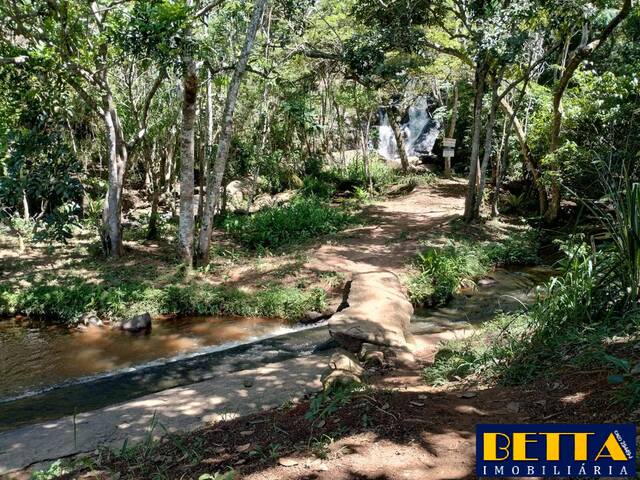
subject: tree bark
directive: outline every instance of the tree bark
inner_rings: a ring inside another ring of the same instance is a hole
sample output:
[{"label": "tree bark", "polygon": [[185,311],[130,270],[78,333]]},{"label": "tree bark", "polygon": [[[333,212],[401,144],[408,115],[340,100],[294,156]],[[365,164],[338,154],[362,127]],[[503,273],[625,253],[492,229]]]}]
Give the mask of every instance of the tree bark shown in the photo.
[{"label": "tree bark", "polygon": [[221,186],[225,171],[233,132],[233,121],[236,103],[242,78],[244,74],[262,16],[267,0],[255,0],[250,24],[247,31],[243,48],[237,63],[228,89],[222,121],[222,127],[214,164],[208,175],[206,202],[198,242],[198,260],[200,264],[205,265],[209,263],[209,257],[214,213],[219,199]]},{"label": "tree bark", "polygon": [[513,118],[513,125],[523,158],[523,162],[525,166],[531,174],[533,179],[534,185],[538,193],[539,212],[542,216],[547,210],[548,200],[546,189],[542,182],[540,168],[532,153],[528,144],[526,134],[523,127],[510,104],[504,97],[501,101],[501,107],[506,114]]},{"label": "tree bark", "polygon": [[473,220],[479,219],[480,215],[480,211],[484,198],[484,192],[486,181],[486,174],[489,162],[491,157],[495,123],[498,104],[498,86],[501,81],[495,80],[492,89],[492,94],[489,115],[486,127],[484,147],[483,157],[480,170],[479,181],[476,187],[475,203],[473,209]]},{"label": "tree bark", "polygon": [[128,153],[119,119],[113,103],[112,95],[108,90],[103,96],[104,110],[103,119],[107,133],[108,161],[108,167],[109,179],[103,212],[103,226],[101,232],[101,239],[106,256],[120,257],[122,253],[121,203],[124,177]]},{"label": "tree bark", "polygon": [[502,170],[506,162],[508,155],[510,134],[513,126],[513,119],[505,114],[502,132],[502,137],[499,150],[495,158],[493,168],[493,192],[491,198],[490,211],[491,209],[491,217],[494,218],[499,215],[499,209],[498,207],[502,176]]},{"label": "tree bark", "polygon": [[[451,113],[451,117],[447,134],[447,138],[455,138],[455,130],[457,122],[458,113],[459,97],[459,90],[457,81],[454,85],[453,98],[452,108]],[[444,174],[445,178],[451,178],[452,174],[451,167],[451,157],[445,157]]]},{"label": "tree bark", "polygon": [[475,86],[474,107],[470,163],[468,186],[465,202],[465,208],[463,217],[466,222],[472,222],[474,215],[474,210],[476,191],[476,186],[480,180],[480,160],[479,156],[480,152],[480,141],[482,118],[482,111],[483,101],[485,94],[485,85],[487,72],[483,63],[476,65],[475,74]]},{"label": "tree bark", "polygon": [[396,118],[396,109],[392,107],[388,109],[388,115],[389,123],[394,134],[395,139],[399,157],[401,162],[401,167],[403,172],[407,174],[409,167],[409,163],[406,151],[404,145],[404,141],[401,130]]},{"label": "tree bark", "polygon": [[179,230],[179,241],[180,255],[183,264],[190,268],[193,264],[194,220],[193,204],[194,190],[195,122],[196,117],[198,84],[197,69],[195,60],[189,57],[185,59],[183,80],[182,124],[181,131],[181,157],[180,180],[180,207]]}]

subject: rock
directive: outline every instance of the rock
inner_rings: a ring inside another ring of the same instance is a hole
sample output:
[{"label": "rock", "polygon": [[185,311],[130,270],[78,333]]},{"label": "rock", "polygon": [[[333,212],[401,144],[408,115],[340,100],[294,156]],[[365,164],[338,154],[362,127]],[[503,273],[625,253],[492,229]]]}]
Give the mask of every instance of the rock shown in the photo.
[{"label": "rock", "polygon": [[308,311],[304,313],[304,314],[300,322],[305,325],[315,323],[325,319],[329,317],[324,313],[313,311]]},{"label": "rock", "polygon": [[85,314],[81,317],[81,321],[83,325],[88,326],[97,326],[102,327],[103,323],[101,319],[94,313],[96,312],[89,312]]},{"label": "rock", "polygon": [[330,388],[335,385],[344,385],[342,386],[351,385],[355,383],[361,384],[362,380],[360,376],[356,375],[352,372],[344,370],[338,370],[330,369],[322,376],[321,381],[325,390],[331,389]]},{"label": "rock", "polygon": [[342,370],[351,372],[357,376],[361,376],[364,374],[364,370],[354,355],[344,350],[340,349],[332,354],[329,361],[329,367],[334,370]]},{"label": "rock", "polygon": [[278,460],[279,465],[286,467],[290,467],[295,466],[299,464],[299,462],[293,458],[283,457]]},{"label": "rock", "polygon": [[407,348],[396,348],[388,347],[383,349],[384,358],[395,367],[408,368],[412,368],[416,367],[416,363],[415,358],[412,352]]},{"label": "rock", "polygon": [[408,183],[396,185],[390,188],[386,193],[390,196],[397,196],[406,195],[412,192],[416,188],[416,184],[412,182],[406,182]]},{"label": "rock", "polygon": [[233,212],[246,209],[248,201],[252,191],[251,181],[247,179],[243,179],[241,180],[236,180],[232,181],[225,187],[226,191],[226,203],[227,209]]},{"label": "rock", "polygon": [[385,357],[384,353],[379,346],[367,343],[362,344],[359,356],[366,366],[383,366],[385,363]]},{"label": "rock", "polygon": [[491,278],[483,278],[477,281],[477,285],[482,286],[491,286],[497,283],[497,282],[495,279]]},{"label": "rock", "polygon": [[459,398],[463,398],[467,399],[476,397],[477,395],[477,393],[473,392],[465,392],[460,395],[459,394]]},{"label": "rock", "polygon": [[252,387],[254,383],[253,379],[248,378],[244,378],[243,381],[243,386],[246,388],[250,388]]},{"label": "rock", "polygon": [[368,343],[384,346],[404,348],[408,348],[407,340],[410,336],[408,329],[413,311],[413,307],[406,297],[401,284],[397,276],[391,272],[381,271],[355,274],[351,282],[348,300],[348,307],[333,315],[329,321],[329,330],[331,335],[348,350],[355,352],[360,351],[362,343]]},{"label": "rock", "polygon": [[151,315],[146,311],[145,313],[132,317],[128,320],[120,325],[120,329],[126,331],[135,333],[144,331],[146,332],[150,332],[152,327],[152,320]]}]

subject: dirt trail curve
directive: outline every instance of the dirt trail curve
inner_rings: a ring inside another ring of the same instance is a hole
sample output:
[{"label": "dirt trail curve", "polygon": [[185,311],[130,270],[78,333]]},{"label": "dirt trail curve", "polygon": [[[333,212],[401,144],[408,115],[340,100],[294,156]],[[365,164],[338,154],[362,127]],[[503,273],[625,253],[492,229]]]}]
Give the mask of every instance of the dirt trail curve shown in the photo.
[{"label": "dirt trail curve", "polygon": [[401,273],[410,259],[420,248],[420,242],[428,234],[438,229],[462,213],[464,202],[465,183],[459,180],[439,180],[435,185],[420,186],[407,195],[376,202],[363,211],[371,219],[368,225],[349,230],[340,235],[340,239],[323,245],[311,254],[311,258],[305,267],[319,271],[333,271],[347,274],[358,272],[382,270],[390,270],[396,273]]},{"label": "dirt trail curve", "polygon": [[[278,405],[282,402],[319,388],[320,375],[326,365],[327,353],[319,354],[232,374],[228,376],[149,395],[132,401],[81,414],[75,420],[70,417],[0,433],[0,475],[44,461],[90,451],[102,444],[119,445],[126,439],[130,441],[142,440],[148,435],[149,425],[154,417],[170,430],[191,430],[211,421],[226,418],[229,414],[244,415]],[[389,270],[397,274],[402,273],[411,257],[420,250],[420,241],[462,212],[465,185],[459,180],[441,180],[434,185],[420,186],[408,195],[375,202],[363,211],[368,218],[367,225],[351,229],[337,235],[334,239],[308,251],[306,270],[319,272],[335,272],[347,275],[358,272]],[[9,478],[29,478],[28,472],[13,473]],[[249,377],[256,383],[249,388],[241,382]]]}]

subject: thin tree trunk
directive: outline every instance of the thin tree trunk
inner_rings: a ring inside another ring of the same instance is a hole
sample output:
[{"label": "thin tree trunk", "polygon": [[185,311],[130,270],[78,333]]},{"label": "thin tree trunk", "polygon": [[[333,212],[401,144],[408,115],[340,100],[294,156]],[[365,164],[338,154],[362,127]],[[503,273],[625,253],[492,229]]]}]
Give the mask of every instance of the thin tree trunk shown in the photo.
[{"label": "thin tree trunk", "polygon": [[513,124],[513,119],[505,115],[503,126],[502,137],[500,147],[495,159],[493,171],[493,193],[491,199],[491,217],[494,218],[499,215],[499,210],[498,208],[503,166],[506,165],[506,161],[508,154],[508,145]]},{"label": "thin tree trunk", "polygon": [[[564,114],[562,100],[568,86],[576,71],[584,61],[590,57],[607,39],[625,18],[629,15],[632,5],[632,0],[624,0],[622,7],[616,16],[612,18],[602,31],[598,37],[589,42],[589,32],[588,23],[584,25],[580,44],[566,59],[561,76],[554,89],[552,122],[550,130],[550,153],[554,154],[560,147],[560,138]],[[551,198],[546,212],[544,216],[546,222],[551,223],[556,221],[560,212],[561,190],[557,175],[552,175],[551,186]],[[552,169],[557,170],[558,166],[553,164]]]},{"label": "thin tree trunk", "polygon": [[118,257],[122,255],[121,205],[124,175],[127,159],[127,150],[118,117],[114,107],[112,98],[110,93],[105,93],[104,98],[105,108],[103,118],[107,133],[109,183],[103,213],[103,226],[101,232],[103,248],[107,256]]},{"label": "thin tree trunk", "polygon": [[471,150],[469,178],[468,183],[468,188],[465,201],[464,220],[468,222],[472,221],[474,216],[475,197],[477,192],[476,187],[479,183],[480,179],[480,140],[482,121],[482,106],[485,93],[486,70],[484,64],[480,64],[476,66],[475,77],[475,88],[474,107]]},{"label": "thin tree trunk", "polygon": [[513,124],[523,158],[523,162],[531,174],[533,179],[534,185],[538,192],[539,212],[542,216],[546,212],[548,202],[546,190],[542,182],[540,168],[533,155],[527,142],[526,134],[522,126],[513,109],[507,100],[503,98],[500,105],[506,114],[513,118]]},{"label": "thin tree trunk", "polygon": [[183,264],[190,268],[193,264],[194,220],[193,204],[194,190],[194,167],[195,145],[195,124],[197,105],[197,97],[198,83],[196,62],[191,58],[186,58],[183,82],[182,123],[181,140],[180,199],[179,240],[180,255]]},{"label": "thin tree trunk", "polygon": [[214,164],[208,175],[206,204],[199,236],[198,249],[198,260],[203,265],[208,265],[214,214],[219,197],[221,186],[223,180],[233,132],[233,121],[236,103],[242,78],[247,66],[248,58],[251,51],[267,0],[255,0],[250,24],[248,28],[243,48],[235,68],[228,90],[222,122],[222,129]]},{"label": "thin tree trunk", "polygon": [[[454,138],[458,114],[459,96],[459,92],[458,83],[456,82],[454,86],[452,110],[451,117],[447,134],[448,138]],[[444,174],[445,178],[451,178],[452,174],[451,169],[451,157],[445,157]]]},{"label": "thin tree trunk", "polygon": [[492,146],[494,134],[494,129],[498,104],[498,86],[501,80],[495,80],[492,89],[492,94],[489,115],[486,127],[483,157],[480,170],[479,182],[476,188],[475,202],[473,212],[473,219],[476,220],[480,218],[480,212],[484,198],[484,192],[486,181],[486,174],[492,151]]},{"label": "thin tree trunk", "polygon": [[394,134],[395,139],[398,152],[401,163],[402,172],[407,173],[409,168],[409,163],[406,151],[404,145],[404,141],[400,127],[395,116],[396,112],[394,107],[388,109],[388,117],[389,123]]}]

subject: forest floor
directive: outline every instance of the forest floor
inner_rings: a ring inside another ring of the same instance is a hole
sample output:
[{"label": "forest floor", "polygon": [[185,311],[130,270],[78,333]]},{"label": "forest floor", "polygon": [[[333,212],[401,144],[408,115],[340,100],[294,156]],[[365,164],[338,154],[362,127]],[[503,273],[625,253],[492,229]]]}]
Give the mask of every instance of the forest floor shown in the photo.
[{"label": "forest floor", "polygon": [[[406,274],[414,257],[427,237],[450,230],[452,221],[462,213],[466,183],[461,179],[441,180],[431,185],[420,185],[407,195],[372,200],[363,205],[360,215],[362,224],[334,234],[298,245],[272,251],[256,252],[239,247],[226,233],[218,231],[211,262],[207,269],[194,271],[192,281],[225,286],[251,292],[268,286],[293,287],[308,291],[316,286],[326,291],[330,306],[339,303],[346,277],[354,272],[386,269],[400,275]],[[161,240],[145,240],[143,227],[125,229],[125,254],[119,259],[104,259],[94,236],[86,232],[75,236],[65,245],[52,246],[46,243],[33,243],[23,252],[19,252],[14,241],[6,236],[0,236],[0,284],[18,289],[41,283],[55,284],[73,280],[110,286],[126,283],[151,283],[155,287],[184,282],[183,274],[177,268],[175,239],[170,231]],[[487,226],[476,228],[477,232],[488,232]],[[474,234],[474,227],[469,227],[469,233]]]},{"label": "forest floor", "polygon": [[[62,478],[104,479],[119,478],[214,478],[213,474],[233,471],[236,479],[386,479],[417,478],[428,480],[474,478],[476,423],[619,422],[639,421],[640,411],[629,413],[617,403],[615,388],[607,384],[607,370],[583,372],[568,367],[552,378],[544,378],[533,384],[515,387],[486,384],[476,381],[452,382],[440,387],[427,386],[421,372],[432,363],[441,336],[431,334],[418,337],[417,366],[402,370],[383,368],[368,371],[368,388],[346,393],[321,406],[312,398],[286,403],[278,408],[235,419],[215,422],[185,435],[170,435],[157,444],[129,448],[128,452],[100,454],[84,467]],[[402,276],[409,274],[411,258],[421,249],[425,238],[461,228],[455,220],[463,209],[465,185],[459,180],[439,180],[435,185],[420,186],[408,195],[372,202],[363,208],[367,223],[288,252],[251,258],[224,245],[207,276],[228,284],[254,289],[274,280],[291,285],[317,285],[329,290],[337,301],[345,278],[354,272],[388,269]],[[168,246],[163,244],[127,242],[127,254],[119,264],[134,265],[144,256],[148,269],[164,272]],[[482,237],[505,226],[497,223],[480,227],[465,227],[463,234]],[[627,355],[640,360],[639,347],[623,343],[611,345],[612,350],[623,349]],[[68,265],[51,262],[63,272]]]},{"label": "forest floor", "polygon": [[[288,403],[276,409],[206,426],[187,435],[170,437],[149,449],[139,448],[124,454],[106,455],[97,463],[63,477],[67,479],[157,478],[184,479],[214,478],[214,473],[233,472],[233,479],[270,480],[296,479],[333,480],[375,480],[410,479],[433,480],[475,478],[475,426],[479,423],[626,423],[640,421],[640,410],[629,414],[618,402],[604,370],[582,371],[566,367],[552,378],[543,378],[532,384],[515,387],[482,384],[475,381],[454,382],[438,387],[426,386],[421,371],[432,363],[437,342],[430,342],[417,354],[417,367],[403,370],[383,369],[369,370],[368,388],[335,397],[334,401],[319,408],[312,399]],[[640,349],[623,343],[612,346],[612,353],[630,355],[640,359]]]}]

